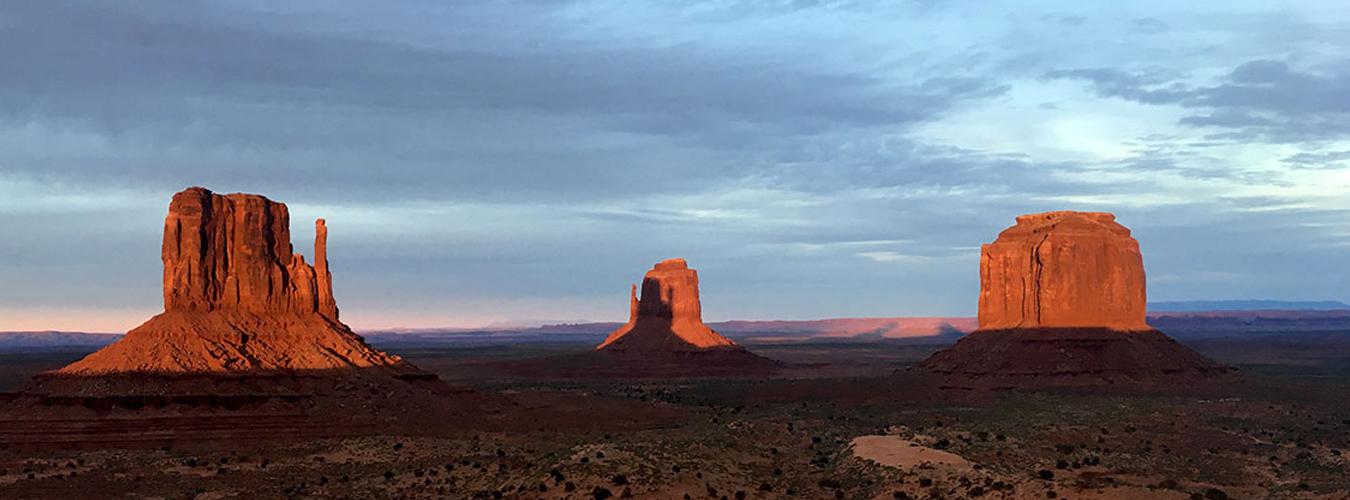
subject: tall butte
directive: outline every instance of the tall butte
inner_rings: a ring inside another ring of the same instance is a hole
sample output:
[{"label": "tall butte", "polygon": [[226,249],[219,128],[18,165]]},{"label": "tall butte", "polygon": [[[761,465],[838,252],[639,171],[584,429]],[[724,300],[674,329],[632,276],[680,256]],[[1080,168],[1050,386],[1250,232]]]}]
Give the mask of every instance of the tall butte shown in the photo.
[{"label": "tall butte", "polygon": [[690,269],[684,259],[669,259],[657,263],[644,277],[639,300],[636,284],[630,291],[630,319],[626,324],[610,334],[596,349],[613,352],[627,351],[644,352],[685,352],[724,348],[741,349],[735,343],[706,326],[702,321],[697,270]]},{"label": "tall butte", "polygon": [[339,320],[327,259],[325,220],[316,220],[315,266],[306,263],[303,256],[292,251],[287,206],[258,195],[244,194],[219,195],[195,186],[174,195],[165,221],[162,251],[164,312],[127,333],[123,339],[55,372],[60,375],[157,374],[213,374],[377,369],[411,373],[417,370],[396,356],[373,349]]},{"label": "tall butte", "polygon": [[1167,378],[1208,376],[1229,371],[1149,326],[1145,318],[1146,291],[1144,267],[1138,242],[1110,213],[1059,211],[1021,216],[992,243],[983,245],[980,266],[979,328],[949,348],[935,354],[920,364],[921,368],[949,376],[949,385],[999,388],[1044,385],[1099,385],[1121,383],[1148,383]]}]

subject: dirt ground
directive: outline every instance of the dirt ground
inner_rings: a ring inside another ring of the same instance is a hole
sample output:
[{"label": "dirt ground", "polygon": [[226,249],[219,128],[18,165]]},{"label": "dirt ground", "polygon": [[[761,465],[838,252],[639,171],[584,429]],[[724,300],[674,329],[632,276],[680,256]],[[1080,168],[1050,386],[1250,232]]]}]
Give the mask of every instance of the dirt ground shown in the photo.
[{"label": "dirt ground", "polygon": [[[1309,360],[1306,349],[1290,363],[1275,355],[1238,364],[1242,376],[1232,381],[1147,392],[1087,390],[972,392],[941,390],[930,379],[903,370],[926,354],[923,347],[875,345],[758,346],[755,351],[788,364],[780,373],[742,377],[600,379],[532,377],[498,365],[575,350],[575,346],[518,346],[414,350],[399,353],[468,392],[444,397],[459,414],[424,418],[362,428],[345,436],[314,437],[270,431],[251,434],[246,424],[227,438],[207,439],[171,433],[144,442],[81,446],[7,443],[0,451],[0,490],[5,498],[140,497],[181,498],[608,498],[1206,498],[1350,498],[1350,375],[1341,368],[1350,361],[1332,356]],[[887,465],[857,455],[856,438],[876,435],[960,457],[969,467],[924,462]]]}]

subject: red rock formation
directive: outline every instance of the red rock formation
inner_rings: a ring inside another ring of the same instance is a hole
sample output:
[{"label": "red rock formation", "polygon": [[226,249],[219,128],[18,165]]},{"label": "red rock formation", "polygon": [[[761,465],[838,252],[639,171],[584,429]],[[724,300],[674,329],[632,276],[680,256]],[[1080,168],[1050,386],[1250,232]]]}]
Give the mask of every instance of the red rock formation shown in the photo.
[{"label": "red rock formation", "polygon": [[702,322],[697,272],[689,268],[684,259],[669,259],[656,264],[644,277],[640,301],[634,285],[630,298],[630,319],[627,324],[610,334],[596,349],[610,351],[694,351],[719,348],[737,347],[733,342],[710,329]]},{"label": "red rock formation", "polygon": [[305,263],[302,255],[292,253],[287,206],[261,196],[246,194],[217,195],[203,188],[193,187],[174,195],[166,218],[162,250],[165,310],[280,312],[319,312],[336,321],[336,308],[331,295],[331,276],[328,272],[326,256],[326,226],[321,218],[316,223],[316,269]]},{"label": "red rock formation", "polygon": [[315,252],[315,269],[317,284],[317,301],[319,313],[336,321],[338,317],[338,309],[332,291],[332,278],[329,268],[326,243],[328,233],[325,219],[319,218],[316,222],[316,237],[314,246]]},{"label": "red rock formation", "polygon": [[1145,277],[1139,245],[1109,213],[1051,212],[1018,217],[1016,225],[1002,232],[994,243],[982,246],[978,329],[947,349],[936,353],[920,365],[925,370],[948,375],[951,386],[1012,387],[1047,385],[1090,385],[1124,383],[1148,383],[1176,377],[1208,376],[1229,371],[1150,327],[1145,320]]},{"label": "red rock formation", "polygon": [[1145,277],[1139,245],[1128,229],[1115,222],[1115,217],[1110,213],[1060,211],[1018,217],[1016,225],[1002,232],[995,242],[982,246],[980,274],[979,324],[982,329],[1085,327],[1102,327],[1123,330],[1149,330],[1145,320]]},{"label": "red rock formation", "polygon": [[271,371],[323,370],[376,367],[415,370],[395,356],[375,350],[338,320],[326,255],[327,230],[323,219],[316,221],[316,268],[305,263],[302,255],[292,253],[287,206],[257,195],[241,194],[218,195],[196,186],[174,195],[166,217],[162,253],[164,268],[164,312],[128,333],[123,339],[58,371],[62,374],[264,372]]}]

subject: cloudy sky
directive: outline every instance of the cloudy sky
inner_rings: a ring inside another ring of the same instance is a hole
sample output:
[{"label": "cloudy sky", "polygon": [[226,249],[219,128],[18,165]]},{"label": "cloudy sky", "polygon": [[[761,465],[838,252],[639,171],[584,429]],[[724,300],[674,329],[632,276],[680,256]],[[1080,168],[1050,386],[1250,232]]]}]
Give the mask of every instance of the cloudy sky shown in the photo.
[{"label": "cloudy sky", "polygon": [[58,328],[109,331],[127,330],[160,309],[159,235],[169,197],[186,186],[261,193],[291,205],[297,250],[310,255],[313,217],[328,217],[336,292],[346,320],[356,327],[469,325],[528,320],[620,320],[627,314],[627,286],[660,258],[685,256],[701,273],[705,314],[710,320],[909,315],[972,315],[978,289],[977,250],[1022,213],[1056,209],[1113,210],[1142,243],[1152,300],[1252,298],[1350,300],[1350,11],[1340,2],[719,1],[700,2],[562,1],[69,2],[6,1],[0,9],[0,329]]}]

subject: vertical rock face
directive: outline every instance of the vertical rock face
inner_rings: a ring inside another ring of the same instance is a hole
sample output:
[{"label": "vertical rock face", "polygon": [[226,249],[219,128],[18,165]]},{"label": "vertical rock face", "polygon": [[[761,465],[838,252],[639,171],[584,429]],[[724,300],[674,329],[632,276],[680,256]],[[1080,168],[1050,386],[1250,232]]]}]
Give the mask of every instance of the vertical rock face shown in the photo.
[{"label": "vertical rock face", "polygon": [[371,348],[339,320],[327,258],[325,220],[316,221],[315,266],[305,263],[303,256],[292,252],[287,206],[258,195],[244,194],[219,195],[195,186],[174,195],[165,221],[162,251],[165,311],[128,333],[123,339],[59,371],[68,374],[101,374],[125,372],[165,373],[318,370],[378,367],[413,368],[396,357]]},{"label": "vertical rock face", "polygon": [[697,272],[689,268],[684,259],[669,259],[656,264],[644,277],[641,290],[641,299],[637,297],[635,286],[630,297],[630,321],[612,334],[596,348],[600,350],[657,351],[691,351],[736,346],[733,342],[710,329],[702,322]]},{"label": "vertical rock face", "polygon": [[326,227],[322,218],[317,222],[315,247],[317,269],[305,263],[303,256],[292,252],[287,206],[258,195],[244,194],[217,195],[206,189],[193,187],[173,196],[165,222],[162,256],[164,267],[164,305],[166,311],[179,310],[209,311],[215,310],[319,312],[335,320],[337,315],[326,258]]},{"label": "vertical rock face", "polygon": [[1123,330],[1149,330],[1145,320],[1145,275],[1139,246],[1127,228],[1115,222],[1115,217],[1110,213],[1061,211],[1019,216],[1016,225],[1002,232],[994,243],[983,245],[980,268],[981,290],[979,301],[979,324],[981,329],[1102,327]]},{"label": "vertical rock face", "polygon": [[1109,213],[1049,212],[1018,217],[1016,225],[1002,232],[994,243],[983,246],[980,267],[979,328],[950,347],[931,356],[919,366],[923,369],[948,376],[949,385],[966,388],[1007,388],[1058,385],[1107,385],[1121,383],[1170,383],[1179,378],[1207,377],[1227,372],[1227,368],[1217,364],[1148,326],[1145,320],[1145,277],[1139,245]]},{"label": "vertical rock face", "polygon": [[326,244],[328,232],[325,219],[316,219],[316,237],[314,246],[315,252],[315,270],[317,290],[317,297],[318,313],[336,321],[338,317],[338,309],[332,291],[332,278],[329,268],[327,257],[327,248]]}]

